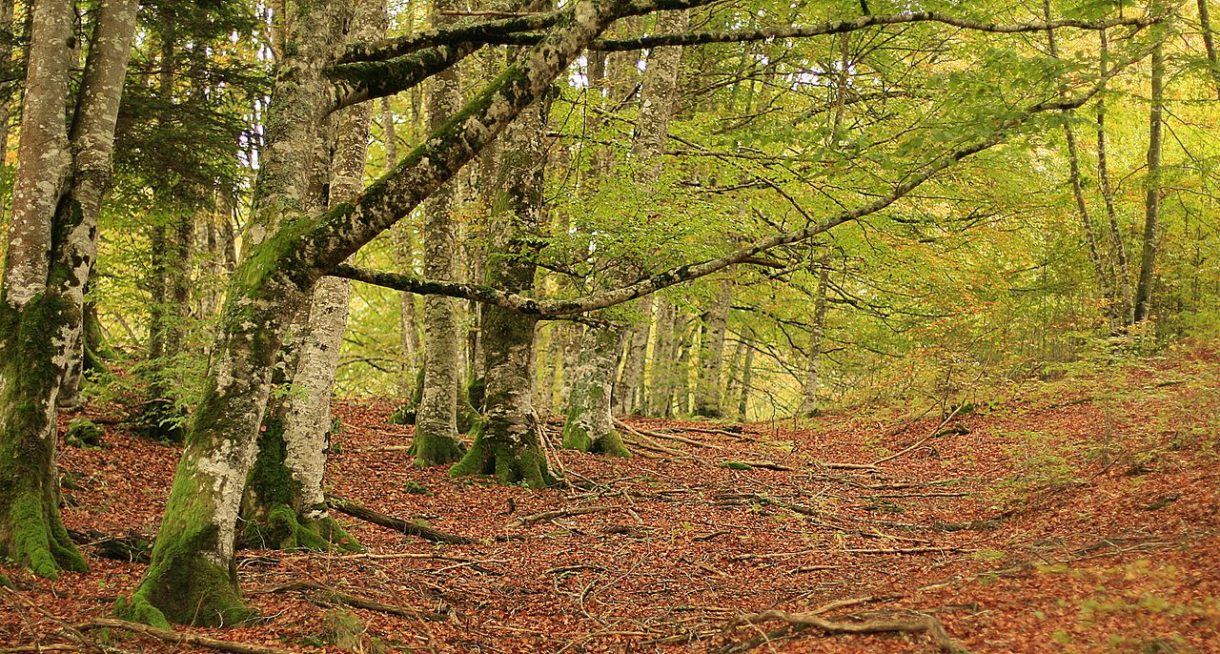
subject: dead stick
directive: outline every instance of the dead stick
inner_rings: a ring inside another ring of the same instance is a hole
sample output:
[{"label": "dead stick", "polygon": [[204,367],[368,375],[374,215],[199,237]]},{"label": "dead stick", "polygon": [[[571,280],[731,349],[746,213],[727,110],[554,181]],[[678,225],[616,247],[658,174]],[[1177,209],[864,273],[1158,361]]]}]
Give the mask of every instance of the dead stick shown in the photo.
[{"label": "dead stick", "polygon": [[915,633],[928,633],[943,652],[964,653],[965,649],[948,635],[943,626],[936,618],[924,615],[913,619],[878,619],[855,622],[845,622],[826,619],[812,613],[791,614],[778,610],[771,610],[745,617],[741,621],[751,623],[768,620],[780,620],[792,625],[800,625],[817,628],[827,633],[863,634],[896,632]]},{"label": "dead stick", "polygon": [[520,517],[508,523],[505,527],[517,527],[529,525],[542,521],[563,517],[569,517],[588,514],[618,510],[618,507],[574,507],[576,508],[558,509]]},{"label": "dead stick", "polygon": [[912,445],[896,453],[874,461],[872,465],[876,466],[897,458],[917,449],[940,433],[940,430],[943,428],[955,417],[962,407],[958,406],[929,434]]}]

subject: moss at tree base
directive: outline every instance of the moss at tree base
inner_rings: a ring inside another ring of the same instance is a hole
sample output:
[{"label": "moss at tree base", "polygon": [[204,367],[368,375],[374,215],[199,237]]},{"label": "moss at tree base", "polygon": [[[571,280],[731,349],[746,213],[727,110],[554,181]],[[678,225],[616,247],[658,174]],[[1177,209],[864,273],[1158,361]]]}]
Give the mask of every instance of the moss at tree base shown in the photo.
[{"label": "moss at tree base", "polygon": [[539,446],[533,444],[514,447],[511,443],[497,442],[484,436],[482,425],[476,431],[474,441],[469,451],[449,472],[449,477],[456,477],[474,475],[492,475],[502,484],[521,484],[530,488],[543,488],[554,484],[555,480],[549,472],[545,458]]},{"label": "moss at tree base", "polygon": [[234,572],[212,562],[196,546],[200,538],[206,538],[206,533],[160,549],[152,554],[152,563],[142,582],[130,598],[120,598],[114,607],[117,617],[167,629],[171,623],[204,627],[232,626],[250,619],[257,614],[243,603]]},{"label": "moss at tree base", "polygon": [[568,421],[565,425],[563,435],[562,448],[569,449],[590,453],[622,457],[630,457],[630,452],[623,442],[620,433],[616,430],[612,430],[602,437],[595,440],[590,437],[588,430],[576,422]]},{"label": "moss at tree base", "polygon": [[409,450],[410,454],[414,455],[414,466],[420,468],[443,465],[461,460],[466,452],[462,443],[455,438],[444,436],[426,436],[417,434]]},{"label": "moss at tree base", "polygon": [[289,506],[280,504],[268,511],[265,521],[248,521],[242,533],[242,545],[246,547],[288,550],[298,549],[327,552],[361,552],[364,548],[354,537],[350,536],[336,520],[326,515],[318,519],[311,519],[300,516]]},{"label": "moss at tree base", "polygon": [[64,570],[86,572],[88,567],[63,525],[57,509],[51,502],[36,491],[28,491],[13,500],[3,532],[8,534],[8,541],[5,545],[8,558],[32,571],[36,575],[50,579],[58,579],[59,573]]}]

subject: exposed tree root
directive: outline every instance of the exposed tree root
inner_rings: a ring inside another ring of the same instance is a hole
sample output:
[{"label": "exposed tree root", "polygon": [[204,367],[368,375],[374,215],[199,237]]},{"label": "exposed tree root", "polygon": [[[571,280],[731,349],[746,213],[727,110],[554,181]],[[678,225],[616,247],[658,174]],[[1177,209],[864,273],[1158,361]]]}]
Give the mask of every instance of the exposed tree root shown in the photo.
[{"label": "exposed tree root", "polygon": [[445,533],[432,528],[380,513],[354,502],[328,493],[326,499],[329,506],[338,512],[406,534],[419,537],[432,542],[451,544],[472,544],[474,540],[463,536]]},{"label": "exposed tree root", "polygon": [[940,621],[931,616],[923,615],[871,619],[858,621],[848,621],[823,618],[816,612],[792,614],[777,609],[741,617],[736,623],[754,623],[777,620],[788,623],[785,627],[741,643],[735,643],[721,649],[721,654],[745,652],[771,640],[810,628],[818,629],[827,634],[925,633],[932,639],[941,651],[953,654],[967,654],[967,650],[947,633]]},{"label": "exposed tree root", "polygon": [[127,535],[119,537],[92,530],[85,532],[67,530],[73,541],[80,545],[90,547],[95,555],[104,558],[126,562],[141,563],[148,563],[151,557],[152,545],[151,539],[133,531],[128,531]]},{"label": "exposed tree root", "polygon": [[618,507],[576,507],[572,508],[553,510],[530,515],[522,516],[508,523],[507,527],[518,527],[533,524],[542,521],[557,518],[620,510]]},{"label": "exposed tree root", "polygon": [[404,617],[439,622],[447,620],[447,616],[440,613],[421,610],[402,606],[387,604],[365,597],[353,595],[337,591],[319,583],[301,581],[280,586],[263,591],[268,593],[287,592],[301,592],[317,603],[341,604],[354,608],[369,610]]},{"label": "exposed tree root", "polygon": [[222,640],[184,632],[178,632],[159,628],[140,623],[110,618],[98,618],[74,627],[79,630],[85,630],[105,628],[118,629],[154,638],[171,643],[192,645],[239,654],[293,654],[292,651],[268,646]]}]

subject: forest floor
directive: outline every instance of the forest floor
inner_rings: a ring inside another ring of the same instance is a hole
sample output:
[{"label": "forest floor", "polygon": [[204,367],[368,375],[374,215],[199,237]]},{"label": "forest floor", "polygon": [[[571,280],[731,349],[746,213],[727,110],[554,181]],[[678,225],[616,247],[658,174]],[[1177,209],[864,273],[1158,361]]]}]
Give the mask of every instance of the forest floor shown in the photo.
[{"label": "forest floor", "polygon": [[[1197,349],[1050,382],[1028,381],[1004,392],[995,405],[943,420],[938,408],[919,418],[894,408],[822,416],[812,421],[748,424],[737,434],[723,424],[631,419],[638,455],[623,460],[562,451],[554,454],[574,488],[536,491],[447,478],[443,469],[416,471],[404,449],[411,429],[388,425],[389,402],[345,402],[335,408],[342,421],[328,475],[335,493],[371,508],[476,539],[476,545],[437,545],[337,514],[369,551],[354,555],[266,551],[242,551],[238,570],[249,601],[266,619],[248,627],[179,631],[293,651],[542,652],[692,651],[827,652],[932,652],[940,645],[930,633],[830,634],[816,626],[788,631],[782,618],[833,620],[837,626],[885,621],[927,626],[929,615],[970,652],[1220,652],[1220,353]],[[179,452],[110,430],[101,449],[63,448],[61,466],[77,490],[66,490],[65,520],[71,529],[154,535]],[[30,645],[77,650],[61,628],[108,615],[117,596],[134,588],[145,566],[90,556],[91,571],[50,582],[1,565],[19,591],[0,591],[0,649]],[[112,632],[108,642],[123,651],[195,651],[199,648]],[[347,607],[329,591],[282,589],[300,581],[389,605],[378,610]]]}]

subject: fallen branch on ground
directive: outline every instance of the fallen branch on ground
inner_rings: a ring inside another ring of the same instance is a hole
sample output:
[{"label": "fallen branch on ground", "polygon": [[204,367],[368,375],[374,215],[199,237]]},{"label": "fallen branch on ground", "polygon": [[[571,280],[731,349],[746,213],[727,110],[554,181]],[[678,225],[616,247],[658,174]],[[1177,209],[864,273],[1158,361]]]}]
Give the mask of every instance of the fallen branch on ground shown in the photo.
[{"label": "fallen branch on ground", "polygon": [[148,563],[151,557],[152,545],[151,539],[144,536],[134,531],[129,531],[126,536],[119,537],[92,530],[85,532],[69,530],[69,535],[73,541],[79,545],[90,547],[98,557],[127,562]]},{"label": "fallen branch on ground", "polygon": [[721,462],[720,466],[736,470],[765,469],[779,471],[794,471],[792,467],[765,460],[728,460]]},{"label": "fallen branch on ground", "polygon": [[716,445],[702,442],[672,434],[667,434],[662,432],[633,427],[622,421],[616,418],[614,422],[619,426],[635,433],[666,440],[670,440],[704,448],[717,449],[723,449],[723,447]]},{"label": "fallen branch on ground", "polygon": [[327,493],[326,498],[328,506],[338,512],[406,534],[419,537],[432,542],[451,544],[472,544],[474,540],[466,537],[442,532],[429,527],[406,521],[399,518],[383,514],[346,499]]},{"label": "fallen branch on ground", "polygon": [[162,629],[139,623],[110,618],[97,618],[92,621],[74,626],[80,630],[106,628],[119,629],[172,643],[194,645],[239,654],[295,654],[291,651],[268,646],[222,640],[185,632],[179,632]]},{"label": "fallen branch on ground", "polygon": [[917,449],[933,438],[941,435],[941,431],[957,414],[961,410],[962,406],[958,406],[930,433],[925,437],[908,447],[894,454],[879,459],[873,462],[872,466],[877,466],[881,464],[895,459]]}]

